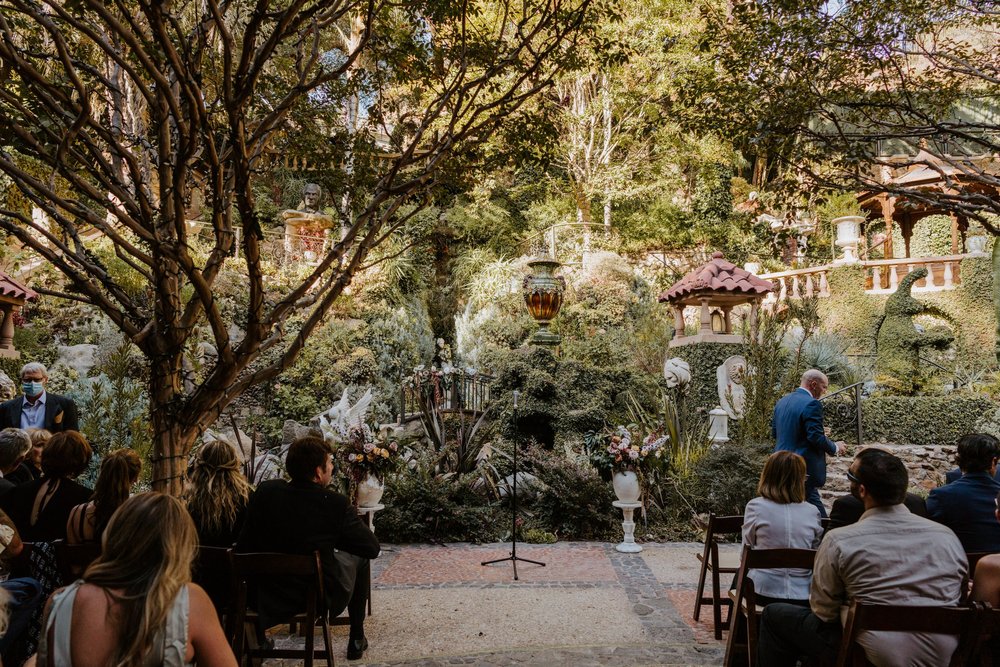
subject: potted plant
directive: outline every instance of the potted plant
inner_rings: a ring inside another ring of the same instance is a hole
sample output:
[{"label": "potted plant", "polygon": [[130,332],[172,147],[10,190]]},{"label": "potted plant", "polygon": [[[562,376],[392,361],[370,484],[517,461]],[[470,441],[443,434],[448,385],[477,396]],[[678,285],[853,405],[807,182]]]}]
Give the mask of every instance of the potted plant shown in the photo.
[{"label": "potted plant", "polygon": [[836,230],[836,239],[835,244],[843,249],[845,255],[835,263],[841,264],[856,262],[858,258],[856,252],[859,241],[860,229],[860,224],[865,220],[864,213],[853,191],[830,195],[825,202],[817,208],[817,214],[820,219],[833,225]]},{"label": "potted plant", "polygon": [[385,474],[398,466],[400,455],[398,443],[392,439],[378,440],[367,425],[352,426],[348,431],[348,436],[345,442],[340,445],[338,452],[341,458],[346,462],[355,490],[356,503],[358,507],[375,507],[379,502],[384,491]]},{"label": "potted plant", "polygon": [[600,471],[613,474],[612,481],[616,495],[621,502],[636,503],[645,489],[649,473],[654,469],[666,465],[669,459],[669,452],[666,448],[670,438],[657,429],[643,435],[638,425],[632,424],[627,426],[618,426],[599,432],[590,432],[585,435],[585,448],[591,461]]}]

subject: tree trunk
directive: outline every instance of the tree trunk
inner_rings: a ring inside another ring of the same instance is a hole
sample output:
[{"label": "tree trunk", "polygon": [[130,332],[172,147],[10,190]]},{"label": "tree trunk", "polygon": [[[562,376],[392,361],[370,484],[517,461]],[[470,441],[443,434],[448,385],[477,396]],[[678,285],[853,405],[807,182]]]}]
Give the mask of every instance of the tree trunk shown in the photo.
[{"label": "tree trunk", "polygon": [[993,283],[993,295],[995,315],[997,324],[995,348],[995,355],[1000,362],[1000,237],[995,237],[992,255]]},{"label": "tree trunk", "polygon": [[149,389],[151,422],[153,427],[152,484],[153,490],[180,497],[184,489],[188,455],[198,435],[197,429],[190,427],[182,417],[184,396],[180,365],[168,358],[151,364]]}]

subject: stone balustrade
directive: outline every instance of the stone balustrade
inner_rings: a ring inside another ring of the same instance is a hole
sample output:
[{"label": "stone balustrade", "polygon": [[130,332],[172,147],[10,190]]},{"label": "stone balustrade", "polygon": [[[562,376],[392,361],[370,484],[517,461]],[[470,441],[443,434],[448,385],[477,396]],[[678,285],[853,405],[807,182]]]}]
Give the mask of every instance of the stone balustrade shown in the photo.
[{"label": "stone balustrade", "polygon": [[[969,257],[982,255],[971,254],[861,261],[855,264],[864,268],[865,278],[865,292],[872,294],[888,294],[894,292],[903,278],[910,272],[922,267],[927,269],[929,275],[914,285],[913,292],[934,292],[950,290],[961,284],[961,262]],[[836,265],[828,264],[819,266],[758,275],[762,279],[772,281],[777,289],[764,301],[783,301],[791,298],[814,297],[830,297],[829,272]]]}]

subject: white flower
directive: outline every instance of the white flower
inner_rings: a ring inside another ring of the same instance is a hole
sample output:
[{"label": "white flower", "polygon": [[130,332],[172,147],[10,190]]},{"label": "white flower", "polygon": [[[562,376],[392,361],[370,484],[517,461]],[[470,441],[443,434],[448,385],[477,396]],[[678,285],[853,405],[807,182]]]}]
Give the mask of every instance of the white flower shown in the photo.
[{"label": "white flower", "polygon": [[635,460],[639,458],[640,457],[640,453],[638,451],[632,450],[628,453],[630,459]]}]

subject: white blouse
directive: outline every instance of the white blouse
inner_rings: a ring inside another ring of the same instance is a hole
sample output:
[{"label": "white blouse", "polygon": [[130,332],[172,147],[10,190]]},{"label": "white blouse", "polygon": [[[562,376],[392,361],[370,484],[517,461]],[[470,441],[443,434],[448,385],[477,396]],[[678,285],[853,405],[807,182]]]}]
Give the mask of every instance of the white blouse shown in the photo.
[{"label": "white blouse", "polygon": [[[742,532],[742,544],[758,549],[783,548],[813,549],[818,546],[823,533],[819,509],[807,502],[781,504],[758,496],[750,501],[745,508]],[[810,570],[796,569],[756,569],[750,571],[749,576],[754,583],[755,593],[774,598],[796,600],[808,599],[812,574]]]}]

